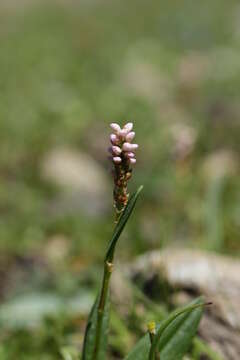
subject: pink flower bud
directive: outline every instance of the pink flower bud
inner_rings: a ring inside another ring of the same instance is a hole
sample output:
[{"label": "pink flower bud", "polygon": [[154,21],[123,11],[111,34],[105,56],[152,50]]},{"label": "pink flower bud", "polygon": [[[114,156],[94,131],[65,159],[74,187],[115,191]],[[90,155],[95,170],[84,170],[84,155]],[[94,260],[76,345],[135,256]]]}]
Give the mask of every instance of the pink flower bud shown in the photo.
[{"label": "pink flower bud", "polygon": [[121,157],[113,157],[113,161],[116,165],[117,164],[121,163],[122,160]]},{"label": "pink flower bud", "polygon": [[130,158],[129,160],[130,164],[134,165],[136,163],[136,159],[134,158]]},{"label": "pink flower bud", "polygon": [[127,123],[126,126],[125,124],[123,128],[128,131],[126,132],[128,133],[132,130],[133,126],[133,123]]},{"label": "pink flower bud", "polygon": [[120,138],[125,139],[126,136],[128,132],[126,129],[121,129],[118,133],[119,137],[122,137]]},{"label": "pink flower bud", "polygon": [[119,125],[116,123],[111,123],[110,126],[114,131],[114,132],[118,134],[118,133],[121,129]]},{"label": "pink flower bud", "polygon": [[138,148],[138,145],[136,144],[132,144],[125,142],[123,145],[123,151],[131,152]]},{"label": "pink flower bud", "polygon": [[136,150],[138,148],[138,144],[130,144],[132,148],[132,150]]},{"label": "pink flower bud", "polygon": [[127,142],[131,142],[135,136],[135,132],[129,132],[126,136],[126,140]]},{"label": "pink flower bud", "polygon": [[112,146],[112,150],[113,154],[118,155],[120,155],[122,151],[120,147],[116,146]]},{"label": "pink flower bud", "polygon": [[113,145],[117,145],[119,142],[119,140],[116,134],[111,134],[110,137],[110,141],[111,141]]},{"label": "pink flower bud", "polygon": [[125,142],[122,147],[123,151],[131,152],[133,149],[131,144],[129,143],[127,143]]},{"label": "pink flower bud", "polygon": [[132,152],[127,152],[126,154],[128,158],[134,158],[135,156],[136,155]]}]

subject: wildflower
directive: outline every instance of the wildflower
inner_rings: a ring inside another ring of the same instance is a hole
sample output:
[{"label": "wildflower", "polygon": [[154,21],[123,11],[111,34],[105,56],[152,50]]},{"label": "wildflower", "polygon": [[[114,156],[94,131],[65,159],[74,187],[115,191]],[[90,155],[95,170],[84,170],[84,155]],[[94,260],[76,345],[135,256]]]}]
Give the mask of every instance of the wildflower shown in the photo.
[{"label": "wildflower", "polygon": [[114,165],[113,175],[114,177],[114,204],[116,211],[116,220],[118,220],[128,201],[129,194],[127,192],[127,182],[131,177],[132,171],[132,167],[136,162],[135,154],[135,150],[138,148],[138,144],[133,144],[132,142],[135,136],[135,132],[132,131],[133,127],[133,123],[128,123],[121,128],[118,123],[114,123],[110,124],[111,129],[112,127],[113,132],[110,136],[111,148],[110,146],[111,159]]}]

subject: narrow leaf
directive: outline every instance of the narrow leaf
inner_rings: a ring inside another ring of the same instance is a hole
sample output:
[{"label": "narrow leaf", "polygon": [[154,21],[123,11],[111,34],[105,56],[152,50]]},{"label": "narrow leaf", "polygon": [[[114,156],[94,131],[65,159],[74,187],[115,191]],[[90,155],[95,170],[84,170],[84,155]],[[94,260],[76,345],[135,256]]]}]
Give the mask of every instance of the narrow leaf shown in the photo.
[{"label": "narrow leaf", "polygon": [[[141,186],[132,196],[129,200],[127,205],[116,226],[105,257],[105,263],[113,261],[114,252],[117,241],[123,230],[135,206],[138,197],[143,187]],[[95,348],[98,313],[98,309],[99,297],[98,297],[93,307],[89,317],[85,333],[83,349],[82,360],[92,360]],[[103,320],[102,327],[100,343],[100,349],[98,355],[98,360],[106,360],[106,352],[107,338],[109,315],[109,299],[107,299],[107,303],[104,310]]]},{"label": "narrow leaf", "polygon": [[203,309],[202,305],[201,307],[196,308],[189,313],[185,313],[177,317],[167,328],[163,333],[159,342],[158,348],[160,352],[162,360],[182,360],[183,357],[187,352],[197,331],[198,326],[202,315]]},{"label": "narrow leaf", "polygon": [[171,314],[169,315],[167,319],[162,321],[152,343],[149,355],[149,360],[154,360],[156,351],[158,351],[158,348],[161,337],[163,333],[172,322],[181,315],[185,313],[189,313],[196,308],[204,306],[204,303],[199,303],[197,304],[189,305],[180,309],[178,309]]},{"label": "narrow leaf", "polygon": [[[189,305],[193,308],[190,311],[189,306],[173,312],[170,316],[177,316],[165,329],[160,338],[157,348],[160,352],[160,356],[161,360],[180,360],[183,356],[188,350],[193,338],[195,335],[201,318],[202,312],[202,299],[198,299]],[[142,337],[142,338],[136,345],[130,353],[124,360],[146,360],[149,358],[149,354],[151,345],[148,333]],[[157,327],[157,331],[160,331],[169,319],[169,316],[167,319],[162,321]],[[181,312],[188,307],[189,311],[187,313]]]},{"label": "narrow leaf", "polygon": [[137,343],[133,349],[131,351],[125,358],[124,360],[147,360],[148,358],[149,353],[151,345],[150,340],[150,338],[148,334],[145,334]]},{"label": "narrow leaf", "polygon": [[[98,310],[99,296],[98,296],[93,306],[89,316],[85,332],[83,348],[82,355],[82,360],[92,360],[93,355],[94,351],[96,336],[97,320],[98,314]],[[107,301],[105,306],[102,325],[102,330],[101,334],[100,347],[98,358],[98,360],[105,360],[106,358],[107,338],[108,334],[109,312],[109,297],[107,297]]]},{"label": "narrow leaf", "polygon": [[117,242],[134,208],[139,195],[143,188],[143,186],[140,186],[136,192],[131,196],[119,220],[116,226],[106,254],[105,261],[112,262],[115,248]]}]

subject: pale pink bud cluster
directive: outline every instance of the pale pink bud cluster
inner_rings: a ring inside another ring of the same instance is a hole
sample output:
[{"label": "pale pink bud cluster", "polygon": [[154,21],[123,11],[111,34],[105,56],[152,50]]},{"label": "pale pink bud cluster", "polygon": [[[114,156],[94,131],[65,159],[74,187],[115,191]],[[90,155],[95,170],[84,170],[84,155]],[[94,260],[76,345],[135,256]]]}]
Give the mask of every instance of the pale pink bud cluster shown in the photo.
[{"label": "pale pink bud cluster", "polygon": [[135,132],[131,130],[134,128],[133,127],[133,123],[128,123],[121,128],[117,123],[112,123],[110,125],[114,133],[110,135],[110,140],[112,145],[110,149],[110,151],[112,155],[112,159],[115,164],[119,164],[123,162],[127,162],[129,164],[134,165],[136,162],[135,154],[135,150],[138,148],[138,144],[132,144],[132,140],[133,140],[135,136]]}]

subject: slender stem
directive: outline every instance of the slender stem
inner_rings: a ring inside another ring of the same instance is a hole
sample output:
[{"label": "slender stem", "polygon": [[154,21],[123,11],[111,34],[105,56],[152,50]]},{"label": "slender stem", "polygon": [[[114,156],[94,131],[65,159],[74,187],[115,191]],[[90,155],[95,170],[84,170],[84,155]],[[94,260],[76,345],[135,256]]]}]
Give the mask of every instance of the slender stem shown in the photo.
[{"label": "slender stem", "polygon": [[[152,344],[156,335],[156,326],[155,322],[150,322],[148,325],[148,330],[151,344]],[[157,349],[156,348],[155,355],[155,360],[160,360],[160,355]]]},{"label": "slender stem", "polygon": [[102,285],[100,298],[98,306],[97,322],[96,335],[95,346],[92,360],[97,360],[99,352],[101,339],[101,335],[103,319],[106,302],[108,294],[109,284],[110,279],[113,268],[113,264],[109,262],[106,261],[104,264],[104,272]]}]

